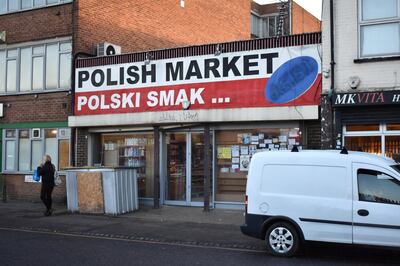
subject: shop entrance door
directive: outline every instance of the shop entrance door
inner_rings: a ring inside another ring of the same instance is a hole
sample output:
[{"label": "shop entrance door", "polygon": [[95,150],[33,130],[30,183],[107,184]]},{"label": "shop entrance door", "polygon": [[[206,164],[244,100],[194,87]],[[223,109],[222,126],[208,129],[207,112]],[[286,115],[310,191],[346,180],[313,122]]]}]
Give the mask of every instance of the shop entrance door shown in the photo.
[{"label": "shop entrance door", "polygon": [[[201,132],[191,132],[177,133],[166,133],[165,136],[164,147],[165,151],[163,160],[167,163],[164,168],[164,203],[174,205],[197,206],[203,206],[204,198],[204,134]],[[212,192],[211,186],[210,191]]]}]

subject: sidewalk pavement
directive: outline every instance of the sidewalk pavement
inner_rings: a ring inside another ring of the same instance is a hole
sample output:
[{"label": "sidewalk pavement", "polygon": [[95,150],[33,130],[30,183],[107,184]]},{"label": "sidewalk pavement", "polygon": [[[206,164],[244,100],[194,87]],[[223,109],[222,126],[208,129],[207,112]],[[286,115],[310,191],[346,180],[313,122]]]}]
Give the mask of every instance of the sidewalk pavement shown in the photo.
[{"label": "sidewalk pavement", "polygon": [[115,216],[72,214],[68,213],[65,205],[55,205],[53,215],[47,218],[43,214],[44,209],[43,204],[18,201],[12,201],[5,203],[0,203],[0,228],[65,233],[99,237],[118,238],[190,245],[210,246],[257,250],[265,250],[263,241],[247,237],[242,234],[239,227],[244,221],[243,211],[213,209],[209,212],[203,212],[202,208],[188,207],[162,206],[159,210],[148,206],[140,206],[140,210],[132,213]]}]

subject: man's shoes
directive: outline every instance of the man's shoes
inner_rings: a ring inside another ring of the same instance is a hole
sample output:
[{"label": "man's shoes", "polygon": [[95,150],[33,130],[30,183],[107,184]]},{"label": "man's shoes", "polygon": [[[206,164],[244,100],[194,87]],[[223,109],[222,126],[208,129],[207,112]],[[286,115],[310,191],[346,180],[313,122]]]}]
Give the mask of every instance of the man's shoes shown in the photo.
[{"label": "man's shoes", "polygon": [[49,212],[49,216],[51,216],[53,212],[53,211],[52,207],[50,210],[49,208],[48,214]]}]

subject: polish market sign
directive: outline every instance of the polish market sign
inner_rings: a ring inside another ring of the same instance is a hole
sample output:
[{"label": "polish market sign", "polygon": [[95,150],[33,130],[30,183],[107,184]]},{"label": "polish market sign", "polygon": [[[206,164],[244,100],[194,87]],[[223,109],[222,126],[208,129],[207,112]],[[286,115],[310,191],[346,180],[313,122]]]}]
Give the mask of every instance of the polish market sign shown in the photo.
[{"label": "polish market sign", "polygon": [[222,54],[218,56],[213,55],[186,57],[145,62],[138,62],[79,68],[76,69],[75,108],[75,115],[84,115],[166,111],[188,109],[192,110],[286,106],[313,105],[319,105],[321,86],[321,63],[318,45],[299,46],[239,52]]}]

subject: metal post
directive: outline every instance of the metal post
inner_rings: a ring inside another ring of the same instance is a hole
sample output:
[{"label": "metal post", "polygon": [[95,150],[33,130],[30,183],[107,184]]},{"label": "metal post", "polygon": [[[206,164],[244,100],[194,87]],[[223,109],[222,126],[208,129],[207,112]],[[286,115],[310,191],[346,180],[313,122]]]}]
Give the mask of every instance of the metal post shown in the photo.
[{"label": "metal post", "polygon": [[210,128],[208,124],[204,126],[204,207],[203,211],[209,211],[210,209],[209,204],[210,206],[210,194],[211,174],[211,166],[210,145]]},{"label": "metal post", "polygon": [[160,133],[159,128],[158,126],[154,126],[154,175],[154,188],[153,207],[155,208],[159,208],[160,206],[160,178],[159,174],[160,166],[159,168],[160,162]]}]

